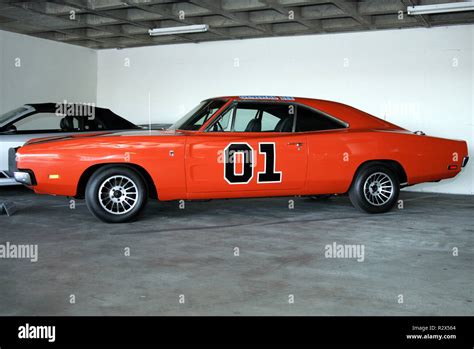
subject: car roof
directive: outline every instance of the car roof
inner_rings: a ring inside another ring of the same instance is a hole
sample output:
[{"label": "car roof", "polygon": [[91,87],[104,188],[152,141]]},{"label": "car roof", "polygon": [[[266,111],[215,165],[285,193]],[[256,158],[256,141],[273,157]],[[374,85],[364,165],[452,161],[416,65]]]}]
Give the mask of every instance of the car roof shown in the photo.
[{"label": "car roof", "polygon": [[301,97],[288,96],[266,95],[241,95],[239,96],[222,96],[208,99],[208,100],[217,99],[231,99],[237,101],[268,102],[293,103],[301,104],[315,109],[344,122],[352,129],[363,129],[367,128],[382,129],[386,128],[403,130],[403,128],[351,106],[338,102],[320,99]]},{"label": "car roof", "polygon": [[[87,107],[88,111],[93,110],[94,116],[98,116],[106,125],[108,128],[112,125],[125,129],[134,129],[140,127],[124,118],[116,114],[112,111],[110,109],[97,107],[93,105],[89,104],[79,103],[69,103],[28,103],[23,106],[28,107],[34,108],[34,112],[41,113],[54,113],[58,112],[58,109],[61,105],[64,109],[62,110],[70,110],[69,108],[72,106]],[[76,113],[72,112],[72,114],[67,113],[70,115],[80,117],[86,117],[80,112]],[[7,122],[5,125],[9,124]]]}]

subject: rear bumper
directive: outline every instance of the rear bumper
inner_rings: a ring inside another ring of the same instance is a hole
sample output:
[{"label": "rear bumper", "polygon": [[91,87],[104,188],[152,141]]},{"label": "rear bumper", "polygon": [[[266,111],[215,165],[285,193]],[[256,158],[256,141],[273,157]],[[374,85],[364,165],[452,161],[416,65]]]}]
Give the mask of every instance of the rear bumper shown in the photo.
[{"label": "rear bumper", "polygon": [[22,171],[15,171],[13,174],[16,181],[17,182],[28,186],[32,186],[34,182],[34,176],[28,172]]},{"label": "rear bumper", "polygon": [[0,187],[4,186],[8,186],[19,185],[21,184],[18,182],[13,178],[0,178]]},{"label": "rear bumper", "polygon": [[13,177],[13,173],[18,170],[16,162],[16,153],[18,148],[10,148],[8,152],[8,174],[12,177]]},{"label": "rear bumper", "polygon": [[463,169],[467,164],[469,160],[469,156],[465,156],[463,159],[461,168],[462,167]]},{"label": "rear bumper", "polygon": [[33,171],[29,170],[20,170],[17,168],[16,157],[16,153],[18,148],[9,148],[8,159],[9,169],[8,171],[11,176],[14,177],[15,181],[19,183],[27,186],[31,186],[36,185],[36,180]]}]

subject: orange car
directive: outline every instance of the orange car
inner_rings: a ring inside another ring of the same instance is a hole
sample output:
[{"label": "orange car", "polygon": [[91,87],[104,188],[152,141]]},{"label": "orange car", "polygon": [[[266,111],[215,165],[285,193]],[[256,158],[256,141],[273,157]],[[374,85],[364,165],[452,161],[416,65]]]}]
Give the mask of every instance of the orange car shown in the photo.
[{"label": "orange car", "polygon": [[287,196],[312,196],[324,194],[348,194],[354,206],[369,213],[379,213],[389,211],[397,201],[400,188],[423,182],[433,182],[456,176],[468,161],[467,142],[426,136],[421,132],[414,133],[349,106],[335,102],[303,98],[268,96],[236,96],[207,99],[165,131],[104,132],[99,134],[36,139],[19,148],[10,150],[10,166],[16,180],[32,188],[37,193],[85,198],[89,210],[98,218],[107,222],[123,222],[131,220],[143,209],[148,197],[164,200],[179,200]]}]

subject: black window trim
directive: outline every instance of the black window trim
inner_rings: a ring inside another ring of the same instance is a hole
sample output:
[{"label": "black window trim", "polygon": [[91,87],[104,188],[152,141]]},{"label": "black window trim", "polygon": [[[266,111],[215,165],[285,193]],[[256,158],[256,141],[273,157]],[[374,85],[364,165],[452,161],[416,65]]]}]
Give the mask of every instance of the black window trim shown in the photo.
[{"label": "black window trim", "polygon": [[[314,112],[319,113],[324,116],[339,124],[344,128],[349,128],[350,124],[334,116],[315,108],[308,105],[296,102],[287,101],[283,102],[279,101],[272,101],[250,100],[235,100],[226,107],[219,115],[215,116],[215,118],[206,128],[203,132],[213,132],[212,128],[229,109],[233,108],[232,117],[232,122],[231,131],[226,131],[229,132],[241,133],[245,131],[233,131],[234,127],[235,119],[236,108],[234,107],[240,103],[257,103],[261,104],[284,105],[292,105],[296,106],[294,113],[294,116],[292,130],[291,132],[280,132],[283,133],[298,133],[319,132],[323,132],[335,130],[338,130],[338,128],[326,130],[320,130],[308,131],[296,132],[296,125],[297,121],[298,107],[304,107],[309,109]],[[221,132],[215,132],[218,133],[223,133]]]}]

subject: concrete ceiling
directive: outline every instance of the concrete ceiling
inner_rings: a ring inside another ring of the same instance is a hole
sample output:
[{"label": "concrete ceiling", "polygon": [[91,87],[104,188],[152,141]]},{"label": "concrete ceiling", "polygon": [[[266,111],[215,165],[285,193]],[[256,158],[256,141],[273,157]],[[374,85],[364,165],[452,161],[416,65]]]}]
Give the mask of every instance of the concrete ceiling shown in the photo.
[{"label": "concrete ceiling", "polygon": [[[474,12],[465,12],[417,16],[407,16],[406,11],[407,6],[454,2],[449,0],[373,0],[361,1],[263,0],[202,0],[180,1],[156,0],[72,0],[26,1],[0,0],[0,29],[97,49],[134,47],[152,45],[263,37],[316,34],[397,28],[420,27],[474,23]],[[211,28],[205,33],[152,37],[148,36],[148,28],[168,27],[207,23]],[[403,11],[403,18],[399,18],[399,11]]]}]

